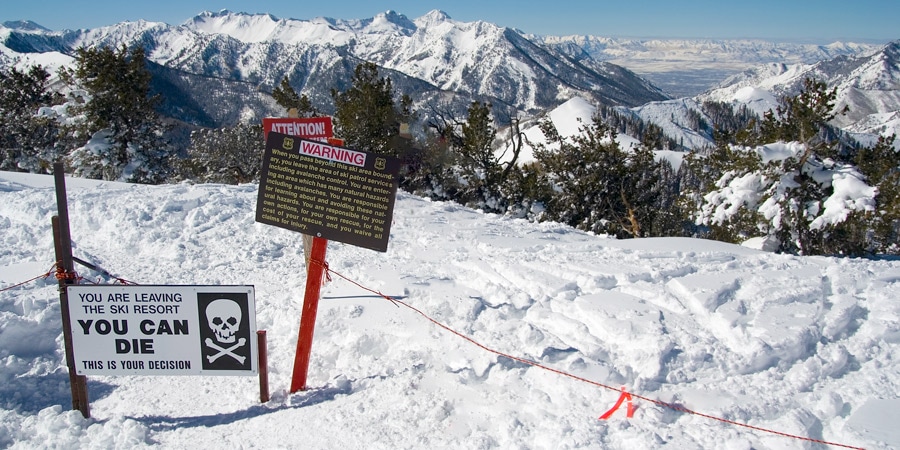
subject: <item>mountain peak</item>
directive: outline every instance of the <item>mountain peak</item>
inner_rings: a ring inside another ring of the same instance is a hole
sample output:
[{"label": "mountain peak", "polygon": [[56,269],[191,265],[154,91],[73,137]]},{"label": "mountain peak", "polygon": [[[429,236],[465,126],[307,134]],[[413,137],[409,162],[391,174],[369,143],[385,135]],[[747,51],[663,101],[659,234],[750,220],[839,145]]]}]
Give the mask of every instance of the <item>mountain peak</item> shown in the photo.
[{"label": "mountain peak", "polygon": [[233,12],[227,9],[222,9],[217,12],[209,11],[210,10],[205,10],[197,14],[195,17],[202,18],[210,18],[223,17],[234,14]]},{"label": "mountain peak", "polygon": [[436,9],[430,11],[421,17],[441,21],[451,20],[451,17],[445,12],[441,10]]},{"label": "mountain peak", "polygon": [[446,12],[439,10],[435,9],[416,19],[415,21],[417,25],[427,27],[436,25],[453,20]]},{"label": "mountain peak", "polygon": [[50,30],[32,21],[28,20],[18,20],[14,21],[7,21],[2,23],[2,26],[11,29],[21,31],[50,31]]},{"label": "mountain peak", "polygon": [[896,40],[889,43],[885,46],[883,52],[889,57],[895,60],[900,60],[900,40]]},{"label": "mountain peak", "polygon": [[404,15],[397,12],[393,10],[389,10],[374,17],[373,22],[383,21],[389,23],[396,25],[402,28],[415,29],[417,26]]}]

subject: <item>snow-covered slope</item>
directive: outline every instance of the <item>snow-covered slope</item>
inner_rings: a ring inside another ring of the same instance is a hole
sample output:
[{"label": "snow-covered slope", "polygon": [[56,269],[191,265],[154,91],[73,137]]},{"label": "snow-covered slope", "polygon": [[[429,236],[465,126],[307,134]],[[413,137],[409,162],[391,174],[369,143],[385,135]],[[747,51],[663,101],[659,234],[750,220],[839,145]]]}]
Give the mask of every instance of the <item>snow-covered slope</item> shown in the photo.
[{"label": "snow-covered slope", "polygon": [[[56,213],[52,177],[0,172],[0,423],[0,448],[315,448],[319,449],[518,448],[712,448],[797,449],[820,448],[804,438],[875,450],[899,447],[900,371],[900,261],[786,256],[710,241],[687,239],[642,239],[618,241],[549,223],[535,224],[399,194],[386,254],[330,242],[327,260],[332,271],[404,302],[396,305],[335,275],[325,286],[319,308],[307,391],[288,393],[305,283],[303,255],[298,234],[254,222],[257,185],[132,185],[67,178],[75,255],[130,281],[145,284],[253,284],[256,290],[256,323],[268,332],[271,402],[259,405],[256,377],[90,376],[91,420],[71,411],[56,280],[40,278],[17,287],[9,287],[45,273],[55,260],[49,220]],[[635,416],[627,419],[625,405],[608,420],[597,419],[615,404],[622,386],[634,396]],[[684,409],[790,435],[783,436],[688,413]],[[79,266],[84,282],[113,281]],[[511,360],[488,349],[542,364],[544,368]]]}]

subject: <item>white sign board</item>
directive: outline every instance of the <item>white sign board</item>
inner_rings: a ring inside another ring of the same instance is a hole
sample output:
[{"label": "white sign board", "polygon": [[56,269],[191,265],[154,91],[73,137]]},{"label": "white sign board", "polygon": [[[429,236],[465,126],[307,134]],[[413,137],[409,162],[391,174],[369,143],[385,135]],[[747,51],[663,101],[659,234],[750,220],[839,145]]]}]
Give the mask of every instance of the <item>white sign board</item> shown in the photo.
[{"label": "white sign board", "polygon": [[254,286],[74,285],[67,288],[76,370],[79,375],[252,375],[257,373],[258,365]]}]

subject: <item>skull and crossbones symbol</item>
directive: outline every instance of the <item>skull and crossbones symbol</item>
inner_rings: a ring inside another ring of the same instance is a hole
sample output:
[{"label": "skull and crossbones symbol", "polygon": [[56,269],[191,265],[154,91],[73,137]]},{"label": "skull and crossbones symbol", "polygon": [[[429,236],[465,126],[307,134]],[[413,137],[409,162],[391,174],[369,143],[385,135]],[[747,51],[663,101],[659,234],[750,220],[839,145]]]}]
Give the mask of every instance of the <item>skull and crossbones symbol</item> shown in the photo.
[{"label": "skull and crossbones symbol", "polygon": [[243,364],[246,357],[233,353],[247,343],[245,338],[236,339],[235,335],[240,326],[242,315],[241,308],[236,301],[229,299],[216,299],[207,305],[206,312],[207,322],[215,337],[215,341],[209,337],[204,340],[206,346],[218,352],[213,355],[207,355],[207,360],[211,363],[226,355]]}]

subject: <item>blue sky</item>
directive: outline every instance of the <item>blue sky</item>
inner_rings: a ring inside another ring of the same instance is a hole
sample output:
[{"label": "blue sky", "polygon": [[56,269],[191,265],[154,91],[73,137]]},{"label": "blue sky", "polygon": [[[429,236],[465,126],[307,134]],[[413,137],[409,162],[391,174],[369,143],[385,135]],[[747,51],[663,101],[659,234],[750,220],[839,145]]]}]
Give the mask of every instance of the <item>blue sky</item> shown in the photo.
[{"label": "blue sky", "polygon": [[259,1],[154,0],[146,2],[115,0],[86,1],[70,0],[5,0],[0,12],[0,21],[28,19],[54,30],[88,28],[141,19],[180,24],[203,10],[216,11],[223,9],[251,13],[269,13],[280,18],[310,19],[321,16],[345,19],[364,19],[388,10],[394,10],[412,19],[435,9],[443,10],[456,20],[465,21],[483,20],[503,26],[514,27],[529,33],[556,35],[581,34],[616,37],[760,38],[780,40],[831,41],[841,39],[873,40],[883,42],[900,39],[900,0],[752,0],[748,1],[710,0],[678,1],[674,0],[558,1],[508,0],[457,0],[440,2],[388,0]]}]

